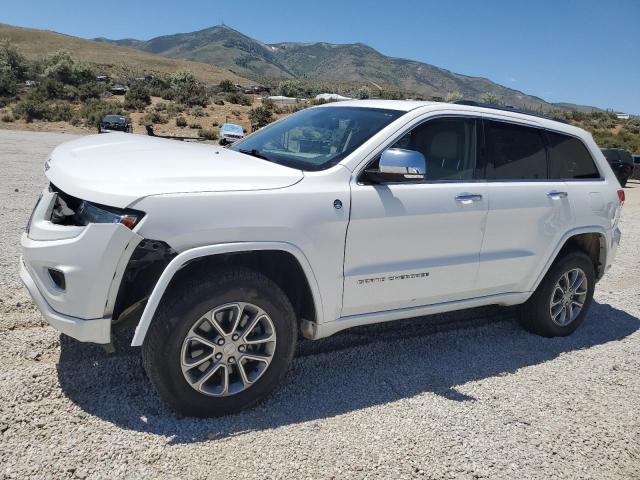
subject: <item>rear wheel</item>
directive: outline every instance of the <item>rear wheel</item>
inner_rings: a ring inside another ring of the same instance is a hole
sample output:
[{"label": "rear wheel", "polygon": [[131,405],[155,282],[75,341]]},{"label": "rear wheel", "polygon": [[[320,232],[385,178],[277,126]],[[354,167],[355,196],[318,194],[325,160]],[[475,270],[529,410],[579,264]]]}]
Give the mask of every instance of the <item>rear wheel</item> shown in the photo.
[{"label": "rear wheel", "polygon": [[258,272],[243,268],[230,268],[225,270],[195,275],[177,291],[172,293],[172,299],[162,306],[151,325],[143,346],[143,361],[149,377],[163,399],[177,412],[191,416],[214,416],[227,414],[251,407],[269,394],[287,371],[294,352],[297,336],[296,319],[288,298],[276,284]]},{"label": "rear wheel", "polygon": [[525,329],[532,332],[546,337],[563,336],[571,334],[584,320],[592,301],[595,282],[595,273],[593,263],[587,255],[581,252],[570,252],[553,265],[529,300],[520,309],[520,320]]}]

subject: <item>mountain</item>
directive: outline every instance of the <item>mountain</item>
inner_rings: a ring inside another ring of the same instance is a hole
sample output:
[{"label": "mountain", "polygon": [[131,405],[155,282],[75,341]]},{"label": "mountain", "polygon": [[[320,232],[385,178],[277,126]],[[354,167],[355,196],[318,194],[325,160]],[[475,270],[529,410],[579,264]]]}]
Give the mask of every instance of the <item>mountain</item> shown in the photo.
[{"label": "mountain", "polygon": [[199,31],[162,36],[145,41],[131,39],[117,40],[95,39],[121,46],[132,47],[159,55],[207,63],[231,70],[241,75],[256,79],[304,79],[320,81],[367,83],[374,88],[382,86],[413,92],[427,98],[435,96],[445,96],[449,93],[459,92],[467,99],[479,100],[482,94],[489,93],[497,96],[506,104],[533,109],[566,108],[553,105],[538,97],[505,87],[485,78],[462,75],[423,62],[386,56],[365,44],[298,43],[290,42],[267,45],[222,24]]},{"label": "mountain", "polygon": [[[191,70],[200,80],[209,83],[217,83],[224,79],[229,79],[237,83],[244,83],[248,80],[225,69],[209,64],[192,62],[179,59],[174,59],[137,50],[80,38],[49,31],[17,27],[0,23],[0,39],[7,39],[16,45],[22,54],[31,59],[39,59],[51,53],[61,50],[69,51],[76,59],[97,64],[101,73],[113,75],[140,75],[150,73],[171,73],[181,69]],[[132,44],[127,46],[134,46],[135,40]]]}]

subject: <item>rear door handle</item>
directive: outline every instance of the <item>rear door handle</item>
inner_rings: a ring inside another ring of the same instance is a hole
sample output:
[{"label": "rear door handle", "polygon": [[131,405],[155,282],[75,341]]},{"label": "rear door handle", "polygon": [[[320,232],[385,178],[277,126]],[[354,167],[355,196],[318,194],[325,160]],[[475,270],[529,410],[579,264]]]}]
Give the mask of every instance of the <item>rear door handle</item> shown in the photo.
[{"label": "rear door handle", "polygon": [[566,198],[568,195],[568,193],[563,191],[552,191],[547,193],[547,196],[555,200],[563,198]]},{"label": "rear door handle", "polygon": [[463,194],[456,195],[455,200],[463,204],[470,204],[477,201],[481,201],[482,199],[482,194],[464,193]]}]

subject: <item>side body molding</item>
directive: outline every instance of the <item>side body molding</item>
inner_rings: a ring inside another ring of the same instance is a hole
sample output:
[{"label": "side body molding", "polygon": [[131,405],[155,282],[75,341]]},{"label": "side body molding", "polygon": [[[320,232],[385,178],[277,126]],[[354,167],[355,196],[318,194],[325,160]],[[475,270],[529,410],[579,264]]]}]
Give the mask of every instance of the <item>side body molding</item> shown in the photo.
[{"label": "side body molding", "polygon": [[136,329],[131,346],[141,346],[155,313],[168,285],[175,274],[179,270],[188,262],[197,258],[229,253],[265,250],[279,250],[292,254],[298,261],[303,270],[309,284],[313,299],[318,322],[322,322],[324,318],[320,290],[309,261],[301,250],[293,244],[282,242],[239,242],[233,243],[218,244],[198,247],[184,251],[174,258],[164,270],[150,296]]}]

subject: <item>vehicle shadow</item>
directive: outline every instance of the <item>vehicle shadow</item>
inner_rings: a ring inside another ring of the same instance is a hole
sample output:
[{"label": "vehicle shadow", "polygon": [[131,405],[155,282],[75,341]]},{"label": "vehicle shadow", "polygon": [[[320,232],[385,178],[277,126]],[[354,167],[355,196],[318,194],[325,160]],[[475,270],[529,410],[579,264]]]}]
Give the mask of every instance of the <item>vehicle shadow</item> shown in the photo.
[{"label": "vehicle shadow", "polygon": [[178,417],[163,404],[146,378],[141,362],[139,349],[127,347],[128,334],[120,337],[117,354],[107,354],[102,348],[77,342],[62,335],[60,360],[57,366],[59,383],[66,396],[86,412],[123,428],[166,436],[170,443],[187,443],[212,440],[303,422],[309,422],[430,392],[453,401],[475,401],[475,399],[458,391],[456,387],[469,382],[507,374],[522,368],[547,362],[566,352],[584,349],[625,338],[640,328],[640,319],[607,305],[594,303],[586,322],[570,337],[548,339],[527,333],[516,324],[513,309],[484,308],[357,328],[316,342],[302,341],[290,372],[273,395],[254,409],[225,417],[208,419]]}]

